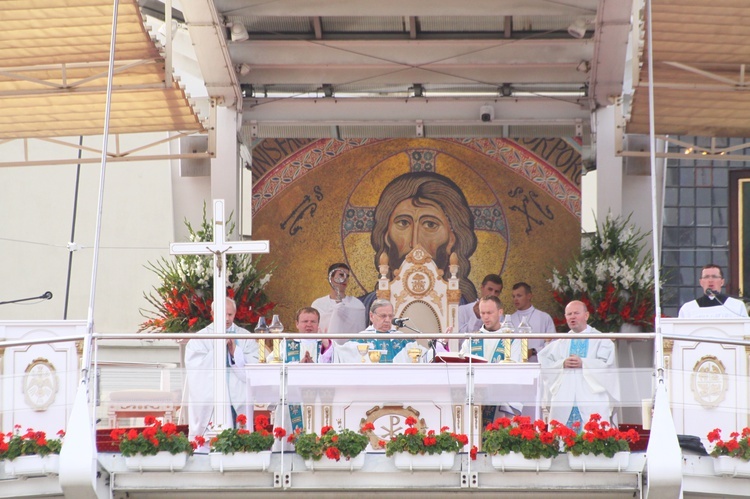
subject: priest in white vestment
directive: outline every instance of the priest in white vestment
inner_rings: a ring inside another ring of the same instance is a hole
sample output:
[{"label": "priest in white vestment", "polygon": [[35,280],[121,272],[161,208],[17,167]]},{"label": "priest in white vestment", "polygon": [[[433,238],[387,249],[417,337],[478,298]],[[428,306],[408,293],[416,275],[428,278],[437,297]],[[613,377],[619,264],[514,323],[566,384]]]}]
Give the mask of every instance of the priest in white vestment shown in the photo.
[{"label": "priest in white vestment", "polygon": [[703,290],[703,295],[696,299],[685,303],[679,310],[678,317],[690,319],[717,318],[724,318],[735,319],[748,317],[747,309],[744,302],[720,293],[725,283],[721,268],[714,264],[706,264],[701,271],[700,284]]},{"label": "priest in white vestment", "polygon": [[[465,341],[461,348],[461,354],[465,356],[472,355],[482,357],[490,363],[497,363],[505,361],[507,339],[491,338],[475,338],[470,341]],[[500,330],[504,310],[500,299],[493,294],[480,298],[479,303],[480,316],[483,323],[478,333],[494,333]],[[512,417],[516,415],[520,415],[523,410],[523,404],[519,402],[504,402],[499,405],[486,405],[482,407],[482,421],[483,427],[492,422],[498,417]],[[523,354],[521,340],[510,340],[510,360],[517,362],[522,362]]]},{"label": "priest in white vestment", "polygon": [[[369,316],[372,324],[366,329],[359,333],[380,333],[384,335],[384,339],[365,339],[348,341],[341,345],[334,343],[329,350],[331,361],[335,363],[372,363],[369,354],[369,350],[381,351],[379,363],[395,363],[430,362],[432,358],[432,351],[420,345],[412,339],[398,337],[402,334],[391,326],[395,316],[392,304],[386,300],[378,299],[371,304]],[[436,353],[447,351],[442,342],[436,342]],[[371,345],[366,350],[361,346],[365,344]],[[325,362],[322,357],[320,362]]]},{"label": "priest in white vestment", "polygon": [[603,419],[613,423],[614,404],[620,399],[618,376],[615,367],[615,351],[614,342],[608,339],[582,339],[571,337],[578,333],[600,333],[587,324],[589,314],[585,304],[579,301],[571,301],[566,307],[565,312],[566,320],[570,330],[568,338],[556,340],[547,345],[538,355],[542,370],[542,376],[545,387],[544,404],[550,406],[550,420],[555,420],[581,432],[593,413],[599,414]]},{"label": "priest in white vestment", "polygon": [[[258,362],[258,344],[257,340],[229,338],[227,342],[227,350],[226,365],[219,368],[214,367],[214,347],[217,340],[209,339],[191,339],[186,346],[185,357],[189,410],[189,437],[192,441],[196,436],[205,434],[209,423],[213,420],[214,400],[214,376],[217,371],[227,376],[228,400],[234,421],[237,414],[246,414],[249,422],[253,420],[253,405],[249,400],[246,370],[244,368],[246,364]],[[226,333],[251,334],[246,330],[233,324],[236,311],[236,303],[228,297],[226,303]],[[212,323],[198,333],[209,334],[215,331]]]},{"label": "priest in white vestment", "polygon": [[320,323],[319,327],[321,333],[355,333],[361,331],[365,325],[363,319],[365,312],[365,306],[359,299],[345,295],[349,280],[350,268],[344,263],[335,263],[328,268],[328,278],[331,289],[330,293],[313,301],[312,306],[320,313]]},{"label": "priest in white vestment", "polygon": [[[523,322],[530,327],[532,333],[555,333],[556,331],[552,317],[545,312],[535,308],[532,304],[532,293],[531,286],[527,283],[523,282],[519,282],[513,285],[511,295],[516,311],[509,317],[513,325],[517,329]],[[546,344],[545,340],[541,339],[529,339],[527,344],[528,350],[528,362],[538,362],[537,354]]]}]

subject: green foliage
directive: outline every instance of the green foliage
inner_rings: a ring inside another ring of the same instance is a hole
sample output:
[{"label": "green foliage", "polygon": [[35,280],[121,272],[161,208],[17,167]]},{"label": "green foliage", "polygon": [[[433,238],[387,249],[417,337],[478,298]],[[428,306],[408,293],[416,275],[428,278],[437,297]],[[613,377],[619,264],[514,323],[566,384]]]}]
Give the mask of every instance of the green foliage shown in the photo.
[{"label": "green foliage", "polygon": [[623,432],[606,421],[602,421],[600,414],[592,414],[589,420],[584,426],[584,432],[578,433],[556,421],[549,423],[553,427],[553,431],[563,441],[565,449],[576,456],[583,454],[602,455],[611,458],[618,452],[631,450],[628,442],[636,443],[639,439],[639,435],[633,428]]},{"label": "green foliage", "polygon": [[215,437],[211,439],[210,446],[212,452],[219,452],[225,454],[232,454],[236,452],[258,452],[270,450],[274,443],[275,438],[280,438],[286,435],[286,431],[281,427],[274,428],[273,432],[268,431],[269,422],[267,416],[263,415],[258,415],[255,419],[255,431],[250,432],[246,427],[247,417],[243,414],[237,415],[237,422],[240,428],[229,428],[224,430]]},{"label": "green foliage", "polygon": [[363,452],[369,443],[368,433],[374,430],[372,423],[367,423],[361,427],[359,433],[349,429],[341,429],[337,431],[331,426],[322,426],[320,437],[315,433],[303,433],[298,430],[289,437],[287,441],[295,443],[295,452],[306,460],[319,461],[324,455],[329,459],[339,461],[342,456],[350,460]]},{"label": "green foliage", "polygon": [[655,282],[652,257],[645,249],[644,241],[647,235],[630,224],[630,218],[612,217],[608,215],[604,222],[590,238],[584,242],[579,256],[569,263],[568,267],[562,271],[552,268],[552,276],[549,281],[553,290],[553,297],[560,307],[555,319],[555,324],[561,327],[565,326],[564,308],[571,300],[580,300],[586,305],[590,315],[589,324],[602,332],[619,331],[624,322],[649,328],[654,328],[655,304],[654,300]]},{"label": "green foliage", "polygon": [[459,452],[464,446],[468,444],[468,437],[463,434],[458,434],[448,431],[448,427],[442,427],[439,434],[432,430],[425,431],[423,420],[419,428],[417,419],[410,416],[404,421],[408,428],[401,433],[392,438],[386,445],[386,455],[391,457],[394,453],[405,452],[413,455],[422,454],[440,454],[444,452]]},{"label": "green foliage", "polygon": [[[213,256],[191,255],[178,255],[169,259],[161,258],[155,263],[150,262],[145,266],[157,275],[161,283],[151,293],[143,295],[154,310],[141,309],[141,314],[148,319],[140,325],[140,331],[149,331],[173,333],[198,331],[212,323],[211,306],[213,299]],[[262,268],[258,266],[261,259],[248,254],[233,254],[226,257],[227,295],[238,303],[235,324],[250,329],[258,322],[259,317],[269,314],[275,306],[269,299],[264,290],[272,275],[272,268]],[[204,204],[202,222],[197,230],[186,220],[190,242],[213,241],[213,221],[206,218],[206,205]],[[234,232],[235,225],[230,214],[227,224],[227,237]]]},{"label": "green foliage", "polygon": [[35,431],[31,428],[27,429],[26,433],[21,434],[21,425],[15,425],[13,432],[9,432],[5,434],[0,433],[0,461],[6,460],[11,461],[20,456],[36,455],[45,456],[52,454],[59,454],[62,446],[62,438],[66,433],[62,430],[58,431],[59,439],[47,439],[45,431]]},{"label": "green foliage", "polygon": [[192,456],[194,449],[206,442],[202,437],[198,437],[195,442],[190,442],[183,432],[177,432],[176,424],[170,423],[162,424],[152,416],[147,416],[145,420],[146,428],[140,431],[133,428],[129,430],[123,429],[113,429],[110,435],[112,439],[119,443],[119,449],[123,456],[128,457],[138,455],[155,455],[162,450],[172,454],[185,453]]},{"label": "green foliage", "polygon": [[521,453],[526,459],[550,458],[559,454],[559,441],[554,433],[548,430],[547,424],[543,420],[538,420],[532,423],[529,417],[521,416],[516,416],[511,419],[507,418],[498,418],[493,423],[489,423],[482,434],[482,450],[488,454],[493,455],[497,454],[504,455],[514,452]]},{"label": "green foliage", "polygon": [[730,435],[730,439],[725,441],[721,439],[721,430],[717,428],[707,434],[707,438],[711,443],[715,443],[713,450],[711,451],[711,455],[715,457],[722,456],[726,456],[735,457],[746,461],[750,460],[750,447],[747,440],[750,436],[750,428],[744,427],[741,434],[733,431]]}]

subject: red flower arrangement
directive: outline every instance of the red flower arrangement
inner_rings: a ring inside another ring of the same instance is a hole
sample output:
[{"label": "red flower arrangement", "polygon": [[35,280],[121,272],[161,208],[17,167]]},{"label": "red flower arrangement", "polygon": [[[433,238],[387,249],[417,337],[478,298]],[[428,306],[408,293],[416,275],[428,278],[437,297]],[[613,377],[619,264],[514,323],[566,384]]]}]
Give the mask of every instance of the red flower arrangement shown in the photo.
[{"label": "red flower arrangement", "polygon": [[444,452],[459,452],[464,446],[468,444],[468,437],[464,434],[457,434],[453,432],[449,432],[447,426],[441,427],[439,434],[432,430],[425,430],[423,424],[418,427],[418,420],[411,416],[406,418],[405,423],[408,426],[403,433],[395,435],[390,441],[386,443],[386,455],[391,456],[396,453],[403,452],[415,455],[418,454],[440,454]]},{"label": "red flower arrangement", "polygon": [[303,433],[299,428],[288,437],[288,442],[295,444],[295,452],[307,460],[318,461],[324,456],[332,460],[338,461],[343,457],[348,460],[354,458],[364,451],[369,442],[368,434],[374,430],[374,425],[369,422],[360,427],[359,433],[349,429],[336,430],[330,426],[323,426],[319,436],[315,433]]},{"label": "red flower arrangement", "polygon": [[[169,260],[163,258],[155,263],[148,263],[147,268],[159,277],[161,284],[154,288],[154,292],[143,295],[154,310],[141,309],[141,314],[148,319],[140,325],[139,331],[165,332],[169,333],[198,331],[212,323],[211,310],[213,299],[213,257],[197,255],[179,255]],[[261,269],[257,266],[258,258],[253,261],[250,255],[227,255],[227,296],[234,299],[238,305],[234,323],[251,330],[260,318],[269,314],[275,307],[263,290],[273,274],[270,268]],[[203,218],[200,228],[196,230],[186,221],[190,241],[213,241],[213,222],[206,219],[206,207],[204,203]],[[230,215],[227,226],[227,234],[232,234],[235,227]]]},{"label": "red flower arrangement", "polygon": [[[590,417],[589,421],[584,424],[584,431],[580,433],[574,429],[570,429],[557,421],[551,421],[552,433],[563,442],[565,450],[576,456],[583,454],[603,455],[612,458],[617,452],[630,451],[629,443],[636,443],[640,438],[637,432],[632,428],[626,431],[622,431],[601,418],[599,414],[593,413]],[[577,423],[573,426],[578,427]]]},{"label": "red flower arrangement", "polygon": [[722,456],[736,457],[746,461],[750,460],[750,447],[748,443],[750,436],[750,428],[745,427],[741,433],[735,432],[730,433],[729,441],[721,439],[721,430],[717,428],[707,434],[707,438],[709,442],[714,443],[714,447],[710,454],[715,457]]},{"label": "red flower arrangement", "polygon": [[61,450],[62,440],[65,434],[64,430],[59,430],[56,434],[60,437],[56,439],[48,439],[45,432],[41,431],[36,431],[31,428],[27,429],[26,433],[21,433],[21,425],[14,425],[14,431],[6,434],[0,433],[0,461],[6,460],[12,461],[18,457],[30,455],[37,455],[46,456],[52,454],[59,454]]},{"label": "red flower arrangement", "polygon": [[497,419],[486,426],[482,436],[483,442],[482,446],[484,451],[491,455],[505,455],[511,452],[518,452],[528,459],[550,458],[559,454],[559,441],[555,432],[550,430],[545,422],[541,420],[537,420],[532,423],[530,418],[525,416],[515,416],[511,419],[505,417]]},{"label": "red flower arrangement", "polygon": [[124,457],[139,455],[155,455],[159,452],[164,451],[174,454],[185,453],[192,455],[195,449],[205,443],[205,439],[199,436],[192,442],[181,432],[177,432],[177,427],[172,423],[163,424],[152,416],[145,416],[144,421],[146,428],[139,431],[134,428],[129,429],[115,428],[110,434],[113,441],[118,442],[120,451]]},{"label": "red flower arrangement", "polygon": [[553,320],[558,328],[565,327],[564,308],[571,300],[580,300],[585,304],[590,315],[589,324],[602,332],[619,331],[622,325],[627,323],[648,328],[654,328],[655,307],[654,302],[655,283],[652,258],[644,249],[643,241],[647,235],[634,228],[630,223],[630,218],[614,218],[607,216],[606,220],[588,240],[584,241],[579,256],[570,262],[566,270],[552,269],[551,285],[554,299],[560,307]]},{"label": "red flower arrangement", "polygon": [[255,417],[254,428],[252,432],[246,428],[247,420],[247,416],[243,414],[239,414],[236,419],[239,428],[227,428],[210,440],[210,448],[212,452],[219,452],[225,454],[231,454],[241,452],[256,452],[267,451],[271,449],[275,439],[283,438],[286,434],[286,430],[281,427],[276,427],[271,431],[268,430],[269,424],[269,418],[264,414],[260,414]]}]

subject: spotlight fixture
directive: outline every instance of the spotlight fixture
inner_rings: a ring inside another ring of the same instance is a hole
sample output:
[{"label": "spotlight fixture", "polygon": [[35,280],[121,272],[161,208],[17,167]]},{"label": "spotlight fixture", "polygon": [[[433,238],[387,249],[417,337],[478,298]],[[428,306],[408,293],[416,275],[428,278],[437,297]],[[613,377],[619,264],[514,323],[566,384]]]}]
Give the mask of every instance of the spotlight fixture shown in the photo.
[{"label": "spotlight fixture", "polygon": [[424,89],[423,85],[419,83],[415,83],[412,88],[414,97],[424,97]]},{"label": "spotlight fixture", "polygon": [[579,39],[583,38],[586,34],[588,22],[582,18],[578,18],[572,23],[568,26],[567,30],[570,35],[575,38]]},{"label": "spotlight fixture", "polygon": [[508,97],[512,96],[512,88],[510,84],[508,83],[504,83],[500,88],[500,94],[504,97]]},{"label": "spotlight fixture", "polygon": [[245,41],[249,39],[249,34],[247,30],[244,25],[240,22],[232,22],[230,28],[231,40],[234,42],[238,42]]}]

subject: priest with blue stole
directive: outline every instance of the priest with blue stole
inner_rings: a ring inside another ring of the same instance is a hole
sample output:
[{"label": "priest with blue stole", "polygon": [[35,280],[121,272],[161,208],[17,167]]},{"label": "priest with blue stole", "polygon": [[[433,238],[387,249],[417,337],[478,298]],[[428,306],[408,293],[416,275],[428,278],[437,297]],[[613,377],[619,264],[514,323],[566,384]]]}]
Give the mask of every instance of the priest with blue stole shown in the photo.
[{"label": "priest with blue stole", "polygon": [[575,338],[575,334],[591,334],[600,332],[587,324],[589,315],[586,305],[580,301],[572,301],[565,307],[565,317],[570,330],[568,338],[556,340],[547,345],[538,355],[542,370],[542,376],[545,387],[543,404],[550,406],[550,420],[556,420],[571,428],[583,431],[583,427],[593,413],[599,414],[605,420],[612,422],[613,410],[613,403],[620,398],[618,377],[615,367],[615,351],[614,342],[608,339],[595,339]]},{"label": "priest with blue stole", "polygon": [[[497,338],[493,339],[473,338],[471,342],[465,341],[462,346],[461,350],[461,354],[465,356],[469,354],[482,357],[491,363],[497,363],[505,360],[506,346],[506,340]],[[487,295],[479,299],[479,312],[482,323],[479,333],[493,333],[499,331],[501,327],[501,319],[504,313],[502,303],[496,295]],[[510,360],[521,363],[523,354],[522,349],[522,342],[519,340],[511,340],[510,351]]]},{"label": "priest with blue stole", "polygon": [[[373,338],[351,340],[341,345],[334,343],[331,348],[332,352],[332,362],[339,363],[372,363],[367,350],[380,351],[379,363],[412,363],[415,358],[417,362],[430,362],[431,351],[411,339],[400,337],[401,333],[392,327],[392,322],[395,316],[393,306],[388,300],[378,299],[371,304],[369,315],[371,325],[361,333],[375,334],[382,333],[384,338],[371,339]],[[439,341],[436,345],[437,354],[446,350],[443,344]],[[361,348],[364,344],[369,344],[369,348]]]},{"label": "priest with blue stole", "polygon": [[[494,338],[481,338],[474,338],[470,341],[464,341],[461,350],[463,356],[471,355],[482,357],[490,363],[497,363],[505,361],[506,347],[506,342],[511,340],[510,349],[511,354],[509,360],[516,362],[521,362],[523,357],[522,350],[522,341]],[[482,323],[479,333],[494,333],[500,330],[502,317],[504,312],[502,303],[496,295],[487,295],[479,299],[479,312]],[[485,426],[499,417],[511,417],[521,414],[524,405],[520,402],[504,402],[497,406],[493,405],[482,405],[482,425]]]}]

